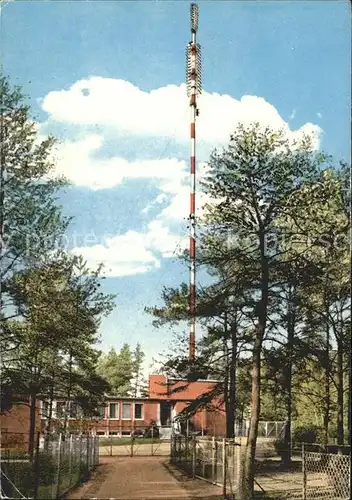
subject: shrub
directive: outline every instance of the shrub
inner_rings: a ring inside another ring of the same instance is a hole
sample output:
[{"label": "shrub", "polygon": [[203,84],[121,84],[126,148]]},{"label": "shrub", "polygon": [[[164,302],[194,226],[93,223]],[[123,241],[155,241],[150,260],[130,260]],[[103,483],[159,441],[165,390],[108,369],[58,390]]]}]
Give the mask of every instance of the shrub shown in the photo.
[{"label": "shrub", "polygon": [[299,426],[294,429],[292,437],[292,441],[294,446],[301,443],[311,443],[309,444],[318,443],[323,443],[323,435],[322,430],[320,427],[313,425],[307,426]]},{"label": "shrub", "polygon": [[57,464],[56,457],[54,458],[51,454],[45,453],[40,453],[39,457],[39,461],[38,468],[40,472],[40,484],[47,486],[52,484],[55,482],[57,471]]},{"label": "shrub", "polygon": [[287,445],[284,440],[285,439],[280,438],[278,440],[277,438],[274,442],[275,451],[276,451],[278,455],[282,456],[285,452],[287,449]]},{"label": "shrub", "polygon": [[337,425],[335,424],[330,424],[329,426],[328,433],[329,437],[335,439],[337,438]]}]

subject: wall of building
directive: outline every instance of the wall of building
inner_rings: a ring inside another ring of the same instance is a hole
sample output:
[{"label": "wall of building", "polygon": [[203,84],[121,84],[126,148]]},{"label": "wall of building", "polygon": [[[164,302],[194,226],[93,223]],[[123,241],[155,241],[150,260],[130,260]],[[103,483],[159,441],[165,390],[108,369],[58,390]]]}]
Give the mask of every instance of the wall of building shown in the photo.
[{"label": "wall of building", "polygon": [[[1,446],[7,448],[27,448],[29,439],[30,421],[30,411],[28,401],[23,403],[15,403],[9,411],[0,415],[1,433]],[[40,405],[38,400],[36,411],[36,421],[35,432],[40,432],[41,424]]]},{"label": "wall of building", "polygon": [[164,375],[150,375],[149,380],[149,397],[157,399],[184,400],[194,400],[202,394],[206,393],[213,389],[218,382],[204,380],[202,381],[189,382],[182,380],[167,379]]},{"label": "wall of building", "polygon": [[[167,423],[160,420],[161,415],[160,406],[170,405],[170,418],[168,424],[171,424],[171,420],[184,409],[193,400],[214,387],[215,382],[203,381],[188,383],[184,381],[167,380],[164,375],[150,375],[149,380],[149,398],[138,399],[126,398],[108,399],[104,417],[94,419],[74,418],[68,420],[68,427],[75,432],[87,432],[92,431],[96,432],[113,433],[113,435],[133,429],[146,429],[154,423],[158,425]],[[1,430],[10,433],[29,433],[29,407],[24,405],[14,405],[13,409],[7,414],[1,416]],[[210,434],[225,435],[225,420],[224,413],[200,410],[192,418],[194,429]],[[122,403],[130,403],[132,407],[131,418],[122,420]],[[38,401],[36,429],[44,431],[46,420],[40,416],[40,403]],[[133,403],[143,403],[143,414],[141,419],[134,419]],[[64,419],[55,417],[56,401],[53,405],[54,411],[51,429],[62,426]],[[117,418],[109,418],[109,403],[119,404]]]}]

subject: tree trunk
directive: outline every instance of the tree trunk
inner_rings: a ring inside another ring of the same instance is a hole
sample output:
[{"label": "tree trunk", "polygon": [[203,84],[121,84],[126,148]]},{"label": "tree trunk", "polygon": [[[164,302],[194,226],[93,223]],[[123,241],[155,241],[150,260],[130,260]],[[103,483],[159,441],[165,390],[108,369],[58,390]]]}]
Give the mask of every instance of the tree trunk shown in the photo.
[{"label": "tree trunk", "polygon": [[237,325],[233,324],[231,330],[231,354],[229,370],[229,395],[228,424],[228,437],[235,437],[236,406],[236,380],[237,358]]},{"label": "tree trunk", "polygon": [[250,424],[247,442],[245,458],[239,483],[239,497],[242,500],[253,500],[254,496],[255,455],[258,430],[258,426],[260,415],[260,399],[261,377],[261,351],[266,327],[268,300],[269,276],[269,272],[267,260],[265,256],[265,239],[263,234],[261,234],[260,246],[261,256],[261,298],[257,306],[257,315],[258,319],[253,349],[252,368],[251,412]]},{"label": "tree trunk", "polygon": [[350,443],[352,439],[351,428],[352,411],[351,406],[352,402],[351,402],[352,380],[352,368],[351,370],[352,365],[351,358],[352,354],[350,340],[349,341],[349,348],[347,353],[348,361],[348,405],[347,409],[348,421],[347,425],[348,429],[348,442]]},{"label": "tree trunk", "polygon": [[72,354],[70,351],[69,358],[69,382],[67,394],[67,401],[65,405],[64,426],[64,432],[65,436],[67,434],[68,426],[68,421],[70,413],[71,406],[72,380]]},{"label": "tree trunk", "polygon": [[325,362],[324,387],[324,413],[323,417],[324,435],[324,442],[325,448],[328,444],[329,438],[329,431],[330,409],[330,332],[329,325],[327,322],[326,327],[326,339]]},{"label": "tree trunk", "polygon": [[292,413],[292,383],[293,353],[293,345],[295,329],[295,287],[289,284],[288,296],[287,319],[287,342],[286,346],[287,358],[287,363],[284,368],[284,386],[286,390],[286,394],[287,398],[286,403],[286,411],[287,415],[284,433],[284,437],[285,451],[283,455],[283,462],[287,467],[291,461],[291,443]]},{"label": "tree trunk", "polygon": [[338,378],[337,383],[337,444],[342,445],[344,444],[344,424],[343,420],[344,416],[343,399],[344,401],[344,381],[343,358],[343,347],[342,343],[340,339],[338,339],[337,354],[337,374]]},{"label": "tree trunk", "polygon": [[45,445],[46,449],[48,448],[50,432],[51,432],[51,428],[53,411],[54,388],[54,386],[53,382],[50,387],[49,398],[49,410],[46,421],[45,430]]},{"label": "tree trunk", "polygon": [[245,455],[240,486],[240,496],[241,500],[252,500],[254,496],[254,474],[256,445],[258,430],[258,426],[260,414],[260,384],[261,362],[261,344],[259,335],[256,340],[253,352],[252,379],[251,404],[251,413],[249,430]]},{"label": "tree trunk", "polygon": [[229,438],[231,437],[231,433],[230,422],[231,418],[230,414],[229,393],[229,374],[228,351],[228,346],[227,342],[228,330],[227,317],[227,313],[225,310],[224,327],[224,353],[225,365],[224,388],[224,398],[226,418],[226,437]]},{"label": "tree trunk", "polygon": [[288,466],[291,461],[291,439],[292,417],[292,362],[288,359],[287,372],[287,403],[286,407],[287,417],[285,426],[284,437],[285,451],[283,455],[283,461],[284,465]]},{"label": "tree trunk", "polygon": [[34,458],[33,457],[35,447],[36,423],[36,410],[37,394],[37,390],[35,386],[32,386],[31,390],[30,391],[30,406],[29,410],[30,416],[29,439],[28,444],[28,452],[30,456],[30,458]]}]

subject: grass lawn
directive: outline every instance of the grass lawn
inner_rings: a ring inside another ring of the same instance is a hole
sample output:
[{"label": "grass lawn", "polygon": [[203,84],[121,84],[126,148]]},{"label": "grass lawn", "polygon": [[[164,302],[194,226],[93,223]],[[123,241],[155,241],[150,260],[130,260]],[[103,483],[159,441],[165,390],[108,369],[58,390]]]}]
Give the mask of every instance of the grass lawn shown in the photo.
[{"label": "grass lawn", "polygon": [[153,443],[159,443],[164,441],[158,438],[135,438],[133,439],[129,437],[125,438],[113,437],[111,438],[104,438],[99,440],[99,446],[131,446],[132,440],[134,445],[139,445],[144,444],[149,445]]}]

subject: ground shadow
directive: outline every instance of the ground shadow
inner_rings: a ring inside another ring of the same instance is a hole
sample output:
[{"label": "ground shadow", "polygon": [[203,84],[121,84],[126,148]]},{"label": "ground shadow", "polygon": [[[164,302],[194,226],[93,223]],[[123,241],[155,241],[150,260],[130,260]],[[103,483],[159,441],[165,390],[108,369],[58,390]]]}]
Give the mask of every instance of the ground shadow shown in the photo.
[{"label": "ground shadow", "polygon": [[[169,474],[175,478],[179,483],[182,483],[182,485],[189,495],[189,500],[198,500],[202,497],[202,500],[224,500],[224,496],[222,495],[221,488],[214,485],[210,483],[197,478],[193,478],[191,474],[184,470],[179,469],[176,465],[173,464],[167,460],[162,463],[163,467],[167,470]],[[219,494],[211,494],[209,495],[205,494],[200,497],[197,495],[192,496],[192,487],[195,483],[195,481],[200,482],[204,482],[204,486],[205,490],[208,484],[210,487],[219,488]],[[231,497],[227,497],[230,499]]]}]

